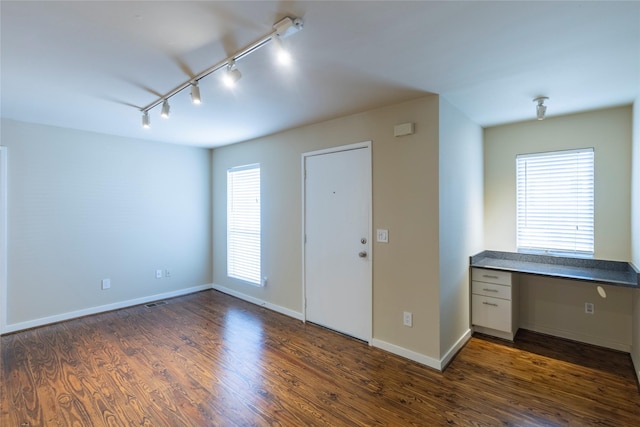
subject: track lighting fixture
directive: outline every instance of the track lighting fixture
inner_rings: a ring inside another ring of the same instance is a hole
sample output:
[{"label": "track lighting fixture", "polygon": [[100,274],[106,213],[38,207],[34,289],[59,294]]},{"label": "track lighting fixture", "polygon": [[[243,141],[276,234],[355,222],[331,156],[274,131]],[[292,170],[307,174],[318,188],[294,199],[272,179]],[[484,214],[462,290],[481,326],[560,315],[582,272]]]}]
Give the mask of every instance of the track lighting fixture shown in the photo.
[{"label": "track lighting fixture", "polygon": [[148,111],[144,111],[143,113],[142,122],[143,128],[150,128],[150,119]]},{"label": "track lighting fixture", "polygon": [[536,111],[538,121],[539,120],[544,120],[546,112],[546,106],[544,105],[544,101],[550,98],[544,96],[540,96],[533,99],[533,102],[537,102]]},{"label": "track lighting fixture", "polygon": [[191,95],[192,103],[197,105],[201,104],[200,92],[197,80],[191,84]]},{"label": "track lighting fixture", "polygon": [[170,106],[167,99],[165,99],[162,104],[161,117],[166,118],[168,118],[170,114]]},{"label": "track lighting fixture", "polygon": [[242,75],[241,75],[240,71],[236,68],[235,60],[231,59],[228,63],[226,72],[223,78],[223,82],[227,87],[231,88],[235,87],[236,82],[240,79]]},{"label": "track lighting fixture", "polygon": [[198,84],[199,80],[225,68],[225,75],[222,77],[225,84],[233,86],[240,78],[241,74],[236,65],[237,61],[254,52],[270,42],[273,41],[277,48],[279,61],[287,61],[288,52],[284,48],[281,40],[303,29],[303,21],[299,18],[286,17],[273,25],[273,31],[237,52],[233,55],[219,62],[204,70],[160,97],[150,104],[139,109],[143,113],[142,122],[144,128],[150,127],[149,111],[162,103],[161,116],[165,118],[169,117],[170,106],[168,100],[175,95],[188,87],[191,87],[191,99],[194,104],[200,104],[201,100]]}]

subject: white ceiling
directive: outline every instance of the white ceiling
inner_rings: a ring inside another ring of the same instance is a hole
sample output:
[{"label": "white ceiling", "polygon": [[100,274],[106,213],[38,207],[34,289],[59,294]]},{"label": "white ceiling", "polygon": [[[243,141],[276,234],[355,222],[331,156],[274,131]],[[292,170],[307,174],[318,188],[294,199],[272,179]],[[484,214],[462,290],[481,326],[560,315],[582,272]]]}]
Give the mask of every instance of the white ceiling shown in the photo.
[{"label": "white ceiling", "polygon": [[[242,141],[287,129],[430,94],[439,93],[483,127],[535,118],[534,96],[549,96],[547,114],[551,116],[632,103],[640,88],[640,2],[582,1],[519,2],[345,1],[232,1],[228,2],[152,1],[0,1],[1,25],[0,84],[2,117],[25,121],[157,141],[211,147]],[[203,105],[191,106],[188,89],[171,98],[171,119],[161,120],[158,107],[151,111],[152,129],[142,129],[140,109],[196,74],[272,31],[272,25],[287,15],[304,19],[304,29],[285,40],[294,57],[294,65],[286,71],[274,64],[272,46],[267,46],[237,62],[243,76],[234,92],[223,88],[214,74],[200,81]]]}]

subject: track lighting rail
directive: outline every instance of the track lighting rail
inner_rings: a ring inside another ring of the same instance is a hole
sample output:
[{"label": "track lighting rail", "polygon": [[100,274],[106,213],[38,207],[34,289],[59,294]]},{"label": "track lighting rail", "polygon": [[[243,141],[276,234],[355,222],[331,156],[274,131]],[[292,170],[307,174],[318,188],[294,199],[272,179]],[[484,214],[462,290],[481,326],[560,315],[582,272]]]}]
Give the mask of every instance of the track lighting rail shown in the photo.
[{"label": "track lighting rail", "polygon": [[150,110],[163,103],[164,100],[172,97],[183,90],[189,87],[193,83],[198,81],[219,70],[224,68],[232,61],[236,61],[244,57],[268,43],[275,34],[274,33],[264,37],[245,48],[234,55],[219,62],[204,70],[160,97],[153,102],[140,109],[143,112]]},{"label": "track lighting rail", "polygon": [[197,83],[202,79],[217,71],[234,64],[237,61],[256,51],[270,42],[278,38],[282,39],[302,29],[304,24],[300,18],[293,18],[287,17],[273,25],[274,31],[262,37],[238,51],[234,54],[202,71],[159,97],[151,103],[139,109],[143,114],[143,126],[149,127],[149,120],[148,111],[154,108],[161,104],[167,105],[167,100],[187,88]]}]

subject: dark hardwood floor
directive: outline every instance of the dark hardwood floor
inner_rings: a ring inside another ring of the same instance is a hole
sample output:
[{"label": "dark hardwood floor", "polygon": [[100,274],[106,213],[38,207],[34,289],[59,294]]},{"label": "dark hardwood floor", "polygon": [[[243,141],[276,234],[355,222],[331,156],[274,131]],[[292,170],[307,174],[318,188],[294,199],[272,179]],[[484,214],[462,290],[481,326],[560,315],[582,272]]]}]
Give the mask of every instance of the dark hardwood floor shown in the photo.
[{"label": "dark hardwood floor", "polygon": [[17,333],[2,337],[0,426],[4,427],[41,426],[355,426],[367,425],[412,426],[462,425],[511,426],[640,426],[640,397],[629,355],[523,331],[512,344],[480,336],[471,339],[443,374],[434,370],[313,325],[300,322],[215,291],[206,291],[173,299],[156,308],[134,307]]}]

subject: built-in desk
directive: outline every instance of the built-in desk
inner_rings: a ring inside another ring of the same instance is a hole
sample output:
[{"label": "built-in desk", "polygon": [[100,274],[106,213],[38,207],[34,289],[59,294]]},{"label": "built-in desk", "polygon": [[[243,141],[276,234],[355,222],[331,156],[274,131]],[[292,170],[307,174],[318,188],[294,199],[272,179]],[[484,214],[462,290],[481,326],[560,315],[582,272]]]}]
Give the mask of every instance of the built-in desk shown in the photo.
[{"label": "built-in desk", "polygon": [[543,276],[630,288],[640,288],[640,273],[632,264],[625,262],[573,258],[494,251],[485,251],[470,257],[471,273],[470,277],[471,317],[474,330],[512,341],[518,329],[518,275],[522,274]]},{"label": "built-in desk", "polygon": [[611,285],[637,288],[640,287],[640,272],[635,269],[633,265],[627,262],[572,258],[540,255],[493,251],[484,251],[470,258],[470,266],[481,268],[561,278],[585,281]]}]

